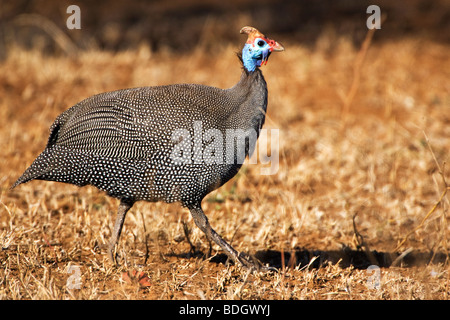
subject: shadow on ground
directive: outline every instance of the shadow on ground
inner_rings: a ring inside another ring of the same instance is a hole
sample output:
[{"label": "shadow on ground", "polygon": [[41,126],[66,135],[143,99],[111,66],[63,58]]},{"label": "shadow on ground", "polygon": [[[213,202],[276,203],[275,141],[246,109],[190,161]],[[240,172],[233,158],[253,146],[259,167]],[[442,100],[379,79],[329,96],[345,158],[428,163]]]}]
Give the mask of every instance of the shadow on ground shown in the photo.
[{"label": "shadow on ground", "polygon": [[[406,251],[402,253],[379,252],[375,250],[371,251],[355,250],[348,247],[344,247],[340,250],[335,250],[325,251],[319,250],[297,249],[291,252],[283,252],[275,250],[260,250],[253,255],[263,264],[273,268],[280,269],[284,266],[289,267],[298,267],[319,268],[328,264],[337,264],[342,268],[347,268],[352,267],[356,269],[367,269],[369,266],[374,265],[385,268],[397,266],[398,267],[408,267],[423,266],[429,264],[445,263],[448,258],[447,254],[440,252],[426,252]],[[218,254],[210,258],[210,262],[227,264],[228,257],[224,254]],[[181,254],[180,256],[187,257],[198,256],[202,253],[197,251],[193,254]]]}]

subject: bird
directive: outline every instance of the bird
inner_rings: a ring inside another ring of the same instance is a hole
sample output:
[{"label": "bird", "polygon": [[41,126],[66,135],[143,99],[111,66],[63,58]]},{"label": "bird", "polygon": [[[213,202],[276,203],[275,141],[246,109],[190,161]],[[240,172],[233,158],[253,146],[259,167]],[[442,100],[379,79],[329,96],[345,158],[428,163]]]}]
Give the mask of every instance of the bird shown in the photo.
[{"label": "bird", "polygon": [[[253,269],[260,269],[261,264],[244,252],[239,253],[213,229],[201,206],[204,197],[234,177],[240,169],[244,158],[253,152],[254,144],[265,121],[268,98],[267,85],[260,67],[266,64],[271,53],[285,50],[280,43],[267,37],[254,27],[246,26],[239,31],[248,37],[239,55],[242,71],[238,83],[227,89],[197,84],[177,84],[124,89],[97,94],[83,100],[60,114],[52,124],[46,147],[10,188],[34,180],[56,181],[80,186],[92,185],[112,197],[120,200],[116,218],[107,250],[109,258],[116,265],[118,261],[117,247],[127,213],[137,201],[179,203],[189,211],[196,225],[209,240],[217,244],[234,263]],[[222,145],[231,146],[225,150]]]}]

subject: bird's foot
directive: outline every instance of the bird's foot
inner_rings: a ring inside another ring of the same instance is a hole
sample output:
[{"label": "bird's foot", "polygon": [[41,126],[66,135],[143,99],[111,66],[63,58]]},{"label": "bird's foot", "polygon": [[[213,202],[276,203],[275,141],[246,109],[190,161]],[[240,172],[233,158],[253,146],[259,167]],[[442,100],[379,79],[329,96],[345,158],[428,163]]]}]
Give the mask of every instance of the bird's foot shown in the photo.
[{"label": "bird's foot", "polygon": [[120,256],[117,252],[116,247],[115,245],[110,245],[108,249],[108,257],[109,259],[115,267],[117,267],[121,264],[119,264]]},{"label": "bird's foot", "polygon": [[270,272],[277,271],[277,269],[269,266],[264,266],[258,259],[251,255],[241,252],[239,254],[237,258],[241,265],[246,268],[251,270],[253,272],[260,272],[265,273]]}]

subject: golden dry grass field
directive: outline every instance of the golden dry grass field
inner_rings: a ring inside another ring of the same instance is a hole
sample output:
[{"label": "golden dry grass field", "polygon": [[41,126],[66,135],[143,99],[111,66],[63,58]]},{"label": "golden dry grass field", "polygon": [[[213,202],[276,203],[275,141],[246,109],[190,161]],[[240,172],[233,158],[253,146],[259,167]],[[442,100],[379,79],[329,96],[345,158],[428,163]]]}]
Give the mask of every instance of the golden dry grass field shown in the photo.
[{"label": "golden dry grass field", "polygon": [[[236,177],[204,200],[203,207],[213,227],[239,251],[249,252],[279,271],[265,274],[251,273],[227,263],[224,255],[214,244],[209,257],[210,245],[203,234],[194,224],[187,210],[176,204],[138,202],[127,215],[118,251],[126,259],[121,267],[115,269],[107,259],[105,245],[110,237],[118,202],[92,187],[79,188],[61,183],[33,181],[10,191],[10,186],[45,147],[49,128],[56,116],[77,102],[93,94],[122,88],[180,83],[200,83],[226,88],[238,81],[241,71],[236,54],[242,43],[215,47],[213,56],[200,48],[187,53],[152,52],[145,44],[136,49],[114,53],[97,50],[82,51],[76,56],[45,56],[38,51],[10,48],[6,57],[0,64],[0,265],[0,299],[448,299],[450,291],[449,243],[450,129],[450,49],[448,45],[422,39],[407,38],[371,44],[365,53],[347,37],[324,32],[312,48],[282,41],[287,51],[273,55],[263,70],[269,89],[269,104],[265,128],[279,129],[279,169],[274,175],[260,175],[261,164],[246,164]],[[185,226],[196,251],[192,252],[184,231]],[[365,58],[359,68],[357,62],[363,53]],[[355,95],[349,98],[353,86]]]}]

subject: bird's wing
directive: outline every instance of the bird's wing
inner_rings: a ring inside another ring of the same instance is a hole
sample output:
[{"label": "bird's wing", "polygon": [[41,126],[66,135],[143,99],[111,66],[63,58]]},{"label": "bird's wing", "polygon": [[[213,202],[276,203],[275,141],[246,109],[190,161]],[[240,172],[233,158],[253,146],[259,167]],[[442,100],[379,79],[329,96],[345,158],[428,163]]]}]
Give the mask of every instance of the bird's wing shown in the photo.
[{"label": "bird's wing", "polygon": [[63,113],[54,122],[50,129],[51,133],[49,138],[47,147],[54,145],[63,146],[73,151],[97,155],[118,157],[118,158],[141,159],[148,158],[157,147],[153,142],[146,139],[148,129],[143,122],[138,119],[135,108],[130,107],[127,103],[122,103],[112,99],[87,99]]}]

